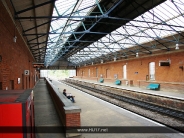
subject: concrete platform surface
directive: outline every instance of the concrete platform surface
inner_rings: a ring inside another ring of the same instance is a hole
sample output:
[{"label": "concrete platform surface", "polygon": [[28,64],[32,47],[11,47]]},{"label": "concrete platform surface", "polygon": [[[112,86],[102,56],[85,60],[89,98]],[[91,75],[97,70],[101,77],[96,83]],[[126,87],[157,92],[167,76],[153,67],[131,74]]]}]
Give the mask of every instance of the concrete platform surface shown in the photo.
[{"label": "concrete platform surface", "polygon": [[[144,128],[152,126],[158,127],[158,128],[162,126],[162,125],[153,121],[140,116],[109,103],[76,89],[66,85],[66,84],[56,81],[53,80],[52,82],[60,91],[62,94],[63,89],[66,89],[66,92],[73,93],[71,94],[75,96],[75,101],[77,102],[73,104],[76,105],[80,107],[82,111],[81,112],[81,125],[90,129],[92,127],[108,127],[114,128],[121,127],[127,127],[127,126],[131,128],[138,127],[144,127]],[[86,133],[82,133],[82,138],[183,138],[184,136],[183,134],[173,132],[175,133],[160,133],[156,132],[152,133],[146,133],[142,132],[138,133]]]},{"label": "concrete platform surface", "polygon": [[37,84],[33,90],[34,94],[34,100],[35,118],[35,127],[37,132],[36,133],[36,138],[65,138],[65,135],[62,133],[58,133],[59,130],[55,130],[57,133],[48,132],[50,131],[56,128],[56,129],[63,125],[61,123],[58,116],[51,98],[46,86],[46,84],[44,80],[40,79],[40,80]]}]

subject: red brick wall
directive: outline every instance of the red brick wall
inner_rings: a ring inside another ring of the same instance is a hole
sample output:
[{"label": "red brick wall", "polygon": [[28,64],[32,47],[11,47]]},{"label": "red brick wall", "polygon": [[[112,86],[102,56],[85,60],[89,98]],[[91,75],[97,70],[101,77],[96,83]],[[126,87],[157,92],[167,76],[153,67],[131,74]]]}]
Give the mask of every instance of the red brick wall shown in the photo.
[{"label": "red brick wall", "polygon": [[81,126],[80,121],[80,113],[67,113],[66,116],[66,127],[74,127]]},{"label": "red brick wall", "polygon": [[[19,25],[17,23],[17,27],[16,29],[15,25],[10,17],[9,13],[7,11],[1,1],[0,4],[0,55],[2,56],[2,60],[0,63],[0,82],[2,82],[2,89],[6,90],[6,86],[9,89],[20,89],[24,89],[31,88],[33,87],[35,83],[34,79],[35,69],[33,69],[32,62],[34,62],[34,60],[25,43],[18,32],[17,28],[20,29]],[[28,70],[30,71],[30,75],[28,76],[24,76],[24,70]],[[17,38],[17,42],[15,43],[13,42],[13,38],[16,33]],[[11,84],[10,79],[14,82],[13,86],[11,86]],[[20,82],[22,83],[18,84],[18,78],[20,78]]]},{"label": "red brick wall", "polygon": [[[88,69],[90,69],[91,73],[91,77],[94,77],[96,73],[96,68],[98,68],[98,79],[102,73],[104,80],[104,83],[106,79],[109,82],[114,82],[114,75],[118,73],[118,79],[122,80],[122,84],[125,84],[126,80],[123,80],[123,65],[127,64],[127,79],[128,81],[133,80],[133,85],[136,86],[141,87],[145,87],[151,82],[161,83],[161,89],[166,90],[175,90],[182,91],[183,93],[184,87],[184,70],[180,69],[179,66],[184,66],[184,50],[178,50],[180,51],[176,51],[166,52],[161,54],[153,55],[145,57],[141,57],[129,59],[125,59],[120,61],[106,63],[87,66],[81,67],[77,69],[77,73],[79,77],[80,76],[82,71],[86,73],[84,73],[85,79],[88,77],[90,79],[88,76]],[[149,73],[149,63],[151,62],[155,62],[155,81],[146,81],[146,77]],[[159,61],[161,60],[170,60],[171,62],[170,66],[159,66]],[[109,69],[110,71],[110,77],[106,78],[107,77],[106,70]],[[138,72],[138,74],[135,73]]]}]

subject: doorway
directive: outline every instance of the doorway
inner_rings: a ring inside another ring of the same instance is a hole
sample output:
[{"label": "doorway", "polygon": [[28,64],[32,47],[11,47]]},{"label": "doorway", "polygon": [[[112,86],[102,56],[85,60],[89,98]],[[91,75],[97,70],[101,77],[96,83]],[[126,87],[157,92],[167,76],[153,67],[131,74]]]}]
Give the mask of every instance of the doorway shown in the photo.
[{"label": "doorway", "polygon": [[10,80],[10,85],[9,89],[12,90],[14,90],[14,80]]},{"label": "doorway", "polygon": [[2,90],[2,82],[0,82],[0,90]]},{"label": "doorway", "polygon": [[151,80],[155,80],[155,62],[150,62],[149,65],[149,79]]}]

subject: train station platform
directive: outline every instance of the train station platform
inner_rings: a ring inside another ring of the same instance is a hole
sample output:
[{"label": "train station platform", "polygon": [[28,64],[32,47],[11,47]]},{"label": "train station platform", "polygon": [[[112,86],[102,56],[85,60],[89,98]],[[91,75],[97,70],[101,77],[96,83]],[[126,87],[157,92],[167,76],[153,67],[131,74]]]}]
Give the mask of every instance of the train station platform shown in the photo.
[{"label": "train station platform", "polygon": [[[59,117],[56,111],[53,103],[48,90],[46,86],[46,84],[44,80],[42,78],[36,85],[34,89],[33,88],[34,96],[34,100],[35,118],[36,138],[65,138],[65,135],[62,133],[46,133],[47,130],[55,128],[62,126],[61,121],[60,123]],[[37,133],[39,132],[44,132],[42,133]]]},{"label": "train station platform", "polygon": [[[66,92],[72,93],[75,97],[75,101],[77,102],[73,103],[81,108],[81,126],[88,127],[94,127],[98,128],[102,127],[110,127],[115,129],[118,127],[123,127],[123,126],[132,128],[133,127],[138,127],[136,128],[142,127],[146,128],[152,126],[160,128],[162,125],[158,123],[140,116],[131,112],[95,97],[76,89],[65,84],[57,81],[52,80],[52,84],[59,89],[62,94],[63,89],[66,89]],[[61,125],[59,119],[55,110],[44,81],[45,80],[40,80],[36,86],[34,90],[35,102],[35,121],[36,127],[41,126],[54,126]],[[138,138],[156,138],[154,137],[161,138],[180,138],[184,137],[184,135],[173,130],[172,133],[157,133],[159,132],[151,133],[122,133],[94,133],[82,133],[81,138]],[[41,137],[47,138],[47,137],[51,138],[64,137],[64,134],[46,134],[40,134],[36,134],[36,138],[43,138]],[[171,131],[173,129],[167,128]]]},{"label": "train station platform", "polygon": [[71,78],[75,80],[79,80],[81,81],[93,83],[95,84],[107,86],[119,88],[128,90],[132,90],[138,92],[150,94],[155,95],[166,97],[171,98],[184,100],[184,91],[182,92],[172,91],[166,90],[168,91],[156,90],[150,90],[145,88],[141,88],[132,86],[121,85],[117,85],[113,83],[107,82],[101,83],[94,80],[90,80],[77,78]]}]

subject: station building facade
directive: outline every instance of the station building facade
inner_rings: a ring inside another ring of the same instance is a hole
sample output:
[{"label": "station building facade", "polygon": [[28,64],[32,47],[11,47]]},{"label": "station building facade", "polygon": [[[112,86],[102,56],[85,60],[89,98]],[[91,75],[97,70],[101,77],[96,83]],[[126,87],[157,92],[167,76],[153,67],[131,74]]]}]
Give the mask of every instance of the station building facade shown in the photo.
[{"label": "station building facade", "polygon": [[[11,15],[14,12],[7,7],[11,7],[7,3],[4,6],[2,2],[0,2],[0,89],[3,90],[9,90],[16,89],[14,90],[22,89],[26,89],[33,88],[38,78],[38,73],[33,66],[34,59],[27,45],[25,40],[21,34],[21,26],[15,21]],[[16,42],[15,39],[15,35],[16,37]]]},{"label": "station building facade", "polygon": [[142,56],[113,61],[111,62],[96,64],[85,66],[85,65],[77,69],[77,78],[92,80],[94,80],[98,81],[100,77],[104,79],[104,83],[108,82],[112,83],[117,79],[121,80],[122,84],[120,85],[125,85],[139,87],[144,88],[151,83],[159,83],[160,85],[160,90],[167,91],[179,91],[183,92],[184,88],[184,50],[177,50],[168,52],[170,51],[154,54],[152,55]]}]

